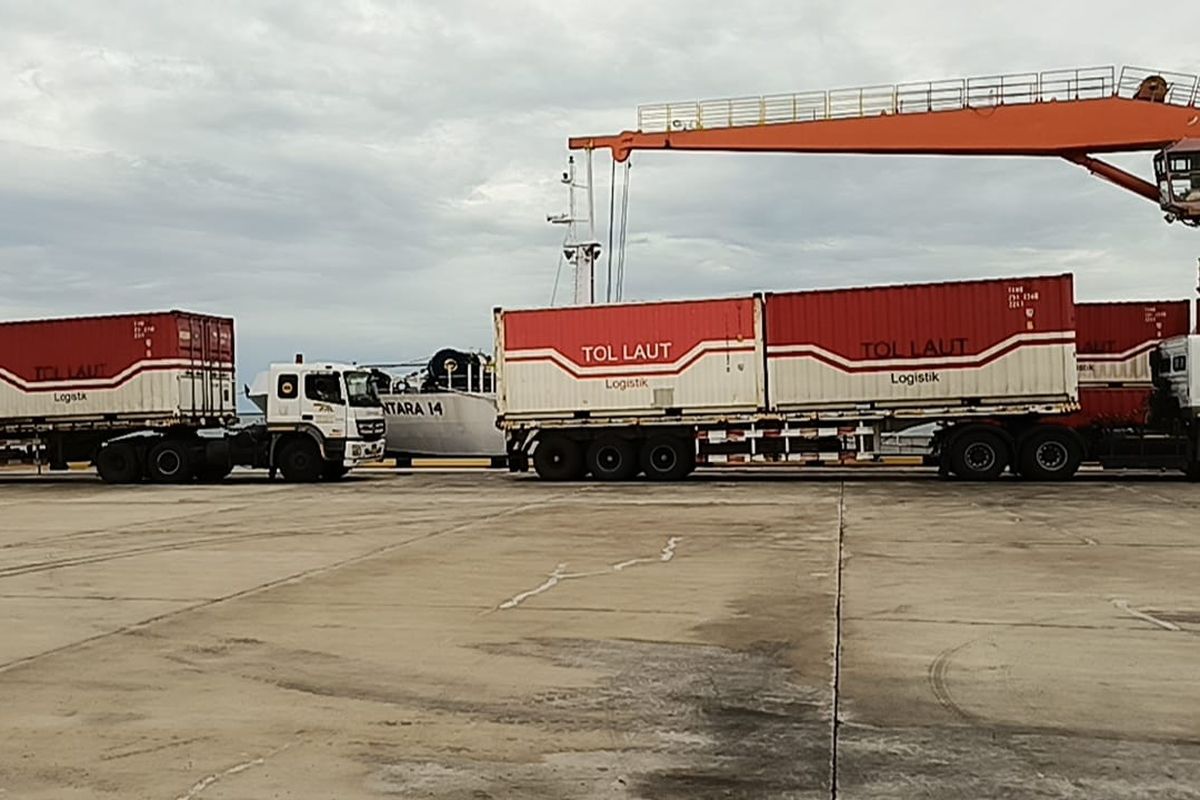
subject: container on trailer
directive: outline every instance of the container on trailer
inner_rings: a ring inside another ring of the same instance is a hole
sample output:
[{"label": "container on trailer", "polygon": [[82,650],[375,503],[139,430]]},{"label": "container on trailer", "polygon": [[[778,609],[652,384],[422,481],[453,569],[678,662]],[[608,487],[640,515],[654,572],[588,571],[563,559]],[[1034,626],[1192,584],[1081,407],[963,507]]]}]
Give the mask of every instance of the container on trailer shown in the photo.
[{"label": "container on trailer", "polygon": [[714,414],[754,412],[760,408],[763,396],[760,301],[754,297],[724,299],[506,311],[497,309],[495,319],[499,375],[498,409],[503,418],[541,417],[587,419],[594,416],[674,417],[697,413]]},{"label": "container on trailer", "polygon": [[1119,428],[1136,428],[1148,425],[1154,389],[1150,386],[1097,386],[1081,385],[1079,391],[1080,411],[1062,419],[1060,423],[1076,429]]},{"label": "container on trailer", "polygon": [[889,410],[907,415],[942,415],[973,408],[1035,404],[1048,408],[1073,409],[1077,388],[1073,288],[1071,275],[905,285],[771,294],[765,298],[765,328],[770,408],[783,412],[830,409]]},{"label": "container on trailer", "polygon": [[1150,354],[1161,340],[1187,334],[1190,326],[1190,304],[1187,300],[1174,301],[1100,302],[1076,304],[1077,347],[1080,385],[1103,385],[1114,386],[1151,383]]},{"label": "container on trailer", "polygon": [[178,311],[0,323],[0,431],[61,426],[97,426],[118,421],[160,425],[178,423],[220,424],[235,417],[233,319]]}]

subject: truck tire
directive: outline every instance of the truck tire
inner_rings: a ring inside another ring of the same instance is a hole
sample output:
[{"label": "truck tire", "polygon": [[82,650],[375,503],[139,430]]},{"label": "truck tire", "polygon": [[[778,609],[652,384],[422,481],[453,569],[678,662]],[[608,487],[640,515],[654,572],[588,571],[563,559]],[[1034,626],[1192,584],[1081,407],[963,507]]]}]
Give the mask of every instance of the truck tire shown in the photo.
[{"label": "truck tire", "polygon": [[1052,427],[1034,430],[1021,442],[1019,460],[1021,477],[1027,480],[1042,481],[1058,481],[1070,479],[1079,468],[1083,457],[1083,449],[1077,438],[1071,431]]},{"label": "truck tire", "polygon": [[289,442],[282,447],[279,455],[278,464],[285,481],[298,483],[315,482],[321,476],[324,466],[319,450],[315,443],[306,438],[298,438]]},{"label": "truck tire", "polygon": [[545,480],[556,481],[578,480],[584,476],[584,461],[579,445],[569,438],[559,435],[552,435],[539,438],[533,455],[534,467],[539,477]]},{"label": "truck tire", "polygon": [[637,449],[629,440],[614,436],[600,436],[589,445],[585,459],[588,472],[599,481],[623,481],[631,479],[637,474],[639,466]]},{"label": "truck tire", "polygon": [[131,444],[122,442],[102,447],[97,454],[95,461],[98,474],[103,481],[112,484],[127,484],[139,482],[142,478],[143,470],[137,449]]},{"label": "truck tire", "polygon": [[325,461],[322,472],[322,478],[327,481],[338,481],[345,477],[349,473],[350,468],[339,462],[333,461]]},{"label": "truck tire", "polygon": [[680,437],[665,435],[651,437],[644,442],[641,448],[640,459],[642,469],[648,479],[658,481],[680,481],[693,470],[695,465],[695,454],[692,443]]},{"label": "truck tire", "polygon": [[984,481],[997,479],[1008,467],[1009,455],[1008,447],[1000,435],[981,428],[964,431],[951,441],[949,455],[949,466],[954,475],[963,480],[974,481]]},{"label": "truck tire", "polygon": [[193,478],[193,467],[188,445],[183,441],[176,439],[166,439],[152,446],[147,456],[146,471],[148,478],[154,483],[186,483]]}]

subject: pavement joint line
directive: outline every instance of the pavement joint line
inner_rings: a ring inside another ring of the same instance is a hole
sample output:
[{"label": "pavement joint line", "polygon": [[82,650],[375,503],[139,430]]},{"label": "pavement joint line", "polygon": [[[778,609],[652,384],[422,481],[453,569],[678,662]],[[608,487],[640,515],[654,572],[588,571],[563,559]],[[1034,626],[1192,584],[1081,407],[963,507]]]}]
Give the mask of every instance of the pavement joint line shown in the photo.
[{"label": "pavement joint line", "polygon": [[844,559],[845,517],[845,481],[839,487],[837,522],[837,565],[835,581],[835,626],[832,685],[831,742],[830,753],[830,800],[838,800],[839,785],[838,765],[840,722],[840,690],[843,622],[843,581]]}]

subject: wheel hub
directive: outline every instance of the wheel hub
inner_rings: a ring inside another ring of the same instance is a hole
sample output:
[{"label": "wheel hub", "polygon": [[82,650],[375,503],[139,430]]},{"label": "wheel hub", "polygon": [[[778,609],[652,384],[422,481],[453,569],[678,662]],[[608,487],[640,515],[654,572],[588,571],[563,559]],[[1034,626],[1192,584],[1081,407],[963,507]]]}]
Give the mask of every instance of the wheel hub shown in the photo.
[{"label": "wheel hub", "polygon": [[1054,441],[1041,443],[1036,449],[1035,457],[1039,466],[1048,471],[1058,471],[1067,463],[1069,456],[1067,449],[1062,443]]},{"label": "wheel hub", "polygon": [[614,470],[620,467],[623,460],[620,452],[614,447],[604,447],[599,450],[596,457],[598,464],[604,469],[610,471]]},{"label": "wheel hub", "polygon": [[181,460],[178,454],[172,451],[166,451],[158,454],[156,460],[156,466],[161,474],[169,476],[177,474],[180,470],[181,466]]},{"label": "wheel hub", "polygon": [[992,468],[996,460],[996,454],[993,448],[989,445],[982,443],[976,443],[969,446],[966,450],[964,456],[965,462],[974,470],[982,472]]}]

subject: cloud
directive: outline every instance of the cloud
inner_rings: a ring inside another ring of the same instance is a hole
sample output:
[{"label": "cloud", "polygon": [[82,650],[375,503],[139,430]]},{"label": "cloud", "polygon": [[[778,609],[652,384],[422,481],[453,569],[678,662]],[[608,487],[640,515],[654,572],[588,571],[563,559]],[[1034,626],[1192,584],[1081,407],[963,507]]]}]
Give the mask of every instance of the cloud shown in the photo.
[{"label": "cloud", "polygon": [[[488,348],[493,306],[544,305],[551,297],[562,232],[544,220],[566,204],[559,182],[567,136],[629,129],[638,102],[799,90],[1101,63],[1144,62],[1182,71],[1200,71],[1191,56],[1200,10],[1177,7],[1169,27],[1126,3],[1012,3],[984,7],[938,2],[742,2],[737,7],[679,2],[382,3],[365,0],[162,4],[116,0],[102,4],[8,2],[0,35],[0,313],[4,318],[181,307],[236,316],[244,371],[295,353],[377,362],[419,357],[445,345]],[[1081,298],[1187,296],[1195,279],[1196,231],[1166,226],[1153,206],[1057,161],[658,153],[634,156],[626,295],[641,298],[699,296],[802,287],[1074,271]],[[598,200],[606,206],[608,163],[598,157]],[[1121,162],[1146,175],[1150,158],[1138,154]]]}]

